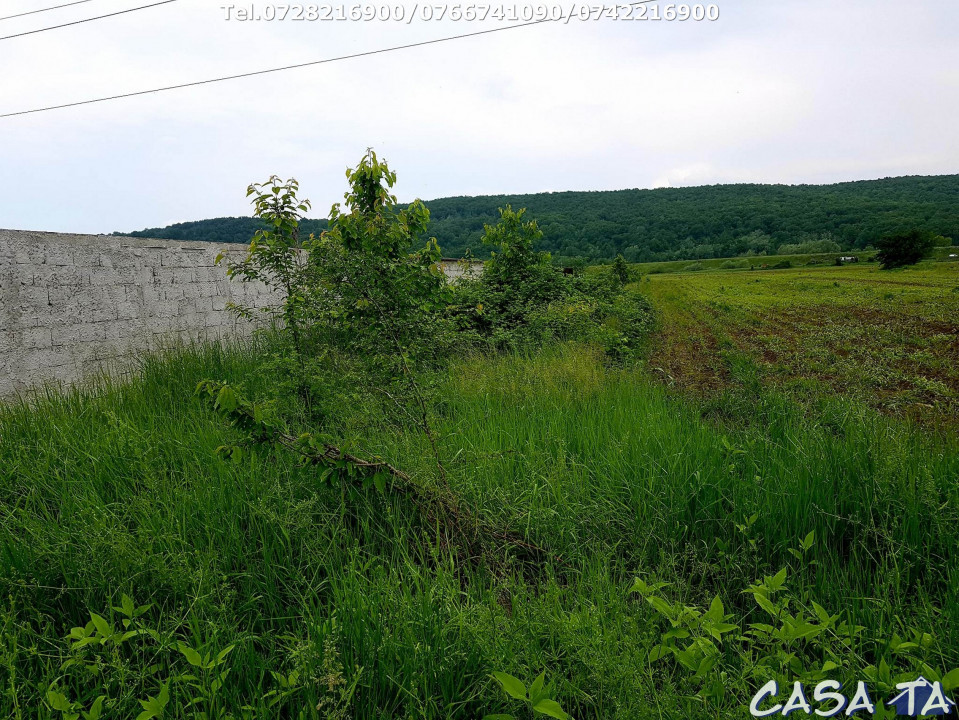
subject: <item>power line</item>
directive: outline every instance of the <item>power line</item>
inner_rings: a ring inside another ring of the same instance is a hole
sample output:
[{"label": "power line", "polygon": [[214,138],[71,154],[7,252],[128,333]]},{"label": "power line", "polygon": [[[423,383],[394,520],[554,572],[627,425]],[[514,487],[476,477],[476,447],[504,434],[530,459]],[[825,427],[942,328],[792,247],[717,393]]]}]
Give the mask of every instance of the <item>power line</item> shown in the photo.
[{"label": "power line", "polygon": [[[548,18],[533,21],[441,38],[395,46],[296,64],[185,83],[91,99],[15,112],[0,114],[0,119],[105,102],[150,94],[175,90],[246,78],[313,66],[370,56],[484,35],[541,24],[547,22],[558,22]],[[640,0],[627,4],[632,6],[645,4],[656,0]]]},{"label": "power line", "polygon": [[75,5],[86,3],[93,0],[76,0],[72,2],[46,8],[29,11],[7,16],[0,17],[0,21],[26,16],[58,9]]},{"label": "power line", "polygon": [[178,1],[176,0],[161,0],[160,2],[107,14],[79,20],[67,23],[0,37],[0,41],[30,35],[61,28],[85,23],[129,13]]}]

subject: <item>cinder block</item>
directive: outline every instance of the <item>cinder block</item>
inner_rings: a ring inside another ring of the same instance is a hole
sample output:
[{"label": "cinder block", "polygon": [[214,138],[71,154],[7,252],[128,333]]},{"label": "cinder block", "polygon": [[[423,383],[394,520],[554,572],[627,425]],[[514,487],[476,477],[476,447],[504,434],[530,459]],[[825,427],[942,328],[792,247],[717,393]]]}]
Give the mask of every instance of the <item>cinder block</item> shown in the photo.
[{"label": "cinder block", "polygon": [[49,328],[27,328],[18,333],[19,337],[16,343],[19,347],[30,349],[48,349],[53,346],[52,335],[52,330]]},{"label": "cinder block", "polygon": [[73,265],[76,267],[84,267],[91,268],[100,266],[100,258],[102,250],[91,244],[90,246],[78,246],[73,249]]},{"label": "cinder block", "polygon": [[156,303],[150,307],[150,313],[152,317],[161,318],[175,318],[178,313],[179,306],[177,301],[170,301],[164,300]]},{"label": "cinder block", "polygon": [[111,303],[104,303],[95,305],[85,309],[85,319],[90,322],[97,323],[105,323],[117,320],[118,316],[116,306]]},{"label": "cinder block", "polygon": [[138,303],[125,300],[117,303],[116,306],[117,318],[122,321],[139,318],[142,314],[143,310],[142,306]]},{"label": "cinder block", "polygon": [[19,353],[17,360],[19,379],[27,383],[31,383],[43,377],[38,372],[52,365],[56,360],[56,352],[50,349],[27,349]]},{"label": "cinder block", "polygon": [[18,290],[17,295],[17,301],[20,307],[24,309],[41,309],[45,312],[50,303],[49,289],[43,286],[25,285],[21,285]]},{"label": "cinder block", "polygon": [[43,264],[45,255],[43,247],[35,245],[30,245],[16,244],[13,249],[14,264],[39,265]]},{"label": "cinder block", "polygon": [[222,294],[216,282],[204,282],[202,283],[195,283],[201,297],[214,297],[219,296]]},{"label": "cinder block", "polygon": [[176,285],[174,286],[166,286],[162,291],[163,299],[169,301],[178,301],[184,299],[184,293],[183,286]]},{"label": "cinder block", "polygon": [[65,246],[61,247],[55,246],[51,246],[46,248],[44,255],[44,264],[55,266],[72,266],[75,264],[73,250]]},{"label": "cinder block", "polygon": [[82,276],[79,270],[74,266],[39,266],[32,275],[35,284],[43,284],[50,287],[77,286],[82,284]]},{"label": "cinder block", "polygon": [[180,272],[178,268],[168,267],[153,267],[153,277],[156,284],[166,285],[176,283]]},{"label": "cinder block", "polygon": [[114,269],[101,267],[90,270],[90,281],[92,285],[102,286],[122,284],[122,275]]}]

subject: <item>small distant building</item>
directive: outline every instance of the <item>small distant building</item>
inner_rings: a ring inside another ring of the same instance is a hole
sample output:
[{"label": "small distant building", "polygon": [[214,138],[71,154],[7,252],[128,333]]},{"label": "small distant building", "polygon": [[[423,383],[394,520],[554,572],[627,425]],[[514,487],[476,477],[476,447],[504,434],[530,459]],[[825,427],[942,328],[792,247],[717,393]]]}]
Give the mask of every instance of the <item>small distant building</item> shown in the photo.
[{"label": "small distant building", "polygon": [[466,260],[454,258],[442,258],[439,263],[448,280],[455,280],[462,277],[475,278],[480,276],[483,271],[483,262],[476,260]]},{"label": "small distant building", "polygon": [[860,259],[856,256],[840,256],[839,260],[842,263],[858,263]]}]

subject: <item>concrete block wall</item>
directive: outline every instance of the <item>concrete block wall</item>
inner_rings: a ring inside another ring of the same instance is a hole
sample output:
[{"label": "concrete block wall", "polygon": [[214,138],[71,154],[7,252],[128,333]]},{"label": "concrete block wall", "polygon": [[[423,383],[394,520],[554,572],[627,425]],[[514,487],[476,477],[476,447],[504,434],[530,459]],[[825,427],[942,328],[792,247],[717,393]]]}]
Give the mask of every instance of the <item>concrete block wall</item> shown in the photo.
[{"label": "concrete block wall", "polygon": [[470,261],[468,263],[458,259],[448,258],[443,258],[440,262],[440,266],[449,281],[454,281],[461,278],[475,279],[482,275],[484,264],[480,261]]},{"label": "concrete block wall", "polygon": [[256,307],[275,305],[279,300],[265,285],[228,280],[224,268],[213,263],[219,251],[239,260],[245,253],[245,246],[107,236],[76,235],[6,230],[0,229],[0,397],[48,382],[70,383],[99,371],[120,372],[129,367],[137,352],[177,340],[244,336],[253,330],[253,322],[237,319],[225,308],[229,302]]}]

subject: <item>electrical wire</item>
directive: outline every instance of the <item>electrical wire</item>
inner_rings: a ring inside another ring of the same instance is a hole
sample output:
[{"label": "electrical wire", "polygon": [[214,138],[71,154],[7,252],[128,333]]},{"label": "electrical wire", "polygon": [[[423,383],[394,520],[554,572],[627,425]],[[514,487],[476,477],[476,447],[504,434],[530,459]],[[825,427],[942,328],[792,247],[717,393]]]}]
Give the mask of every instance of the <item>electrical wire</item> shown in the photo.
[{"label": "electrical wire", "polygon": [[147,5],[128,9],[116,12],[61,24],[15,34],[0,37],[0,41],[26,36],[57,29],[81,24],[112,17],[171,3],[178,0],[160,0],[162,1]]},{"label": "electrical wire", "polygon": [[[0,114],[1,119],[99,103],[139,96],[235,80],[342,61],[420,47],[526,27],[556,21],[548,18],[533,21],[441,38],[378,49],[273,68],[160,87],[151,89],[132,92],[14,112]],[[627,4],[631,6],[646,4],[657,0],[640,0]]]},{"label": "electrical wire", "polygon": [[0,21],[26,16],[81,4],[93,1],[91,0],[76,0],[72,2],[46,8],[29,11],[7,16],[0,17]]}]

